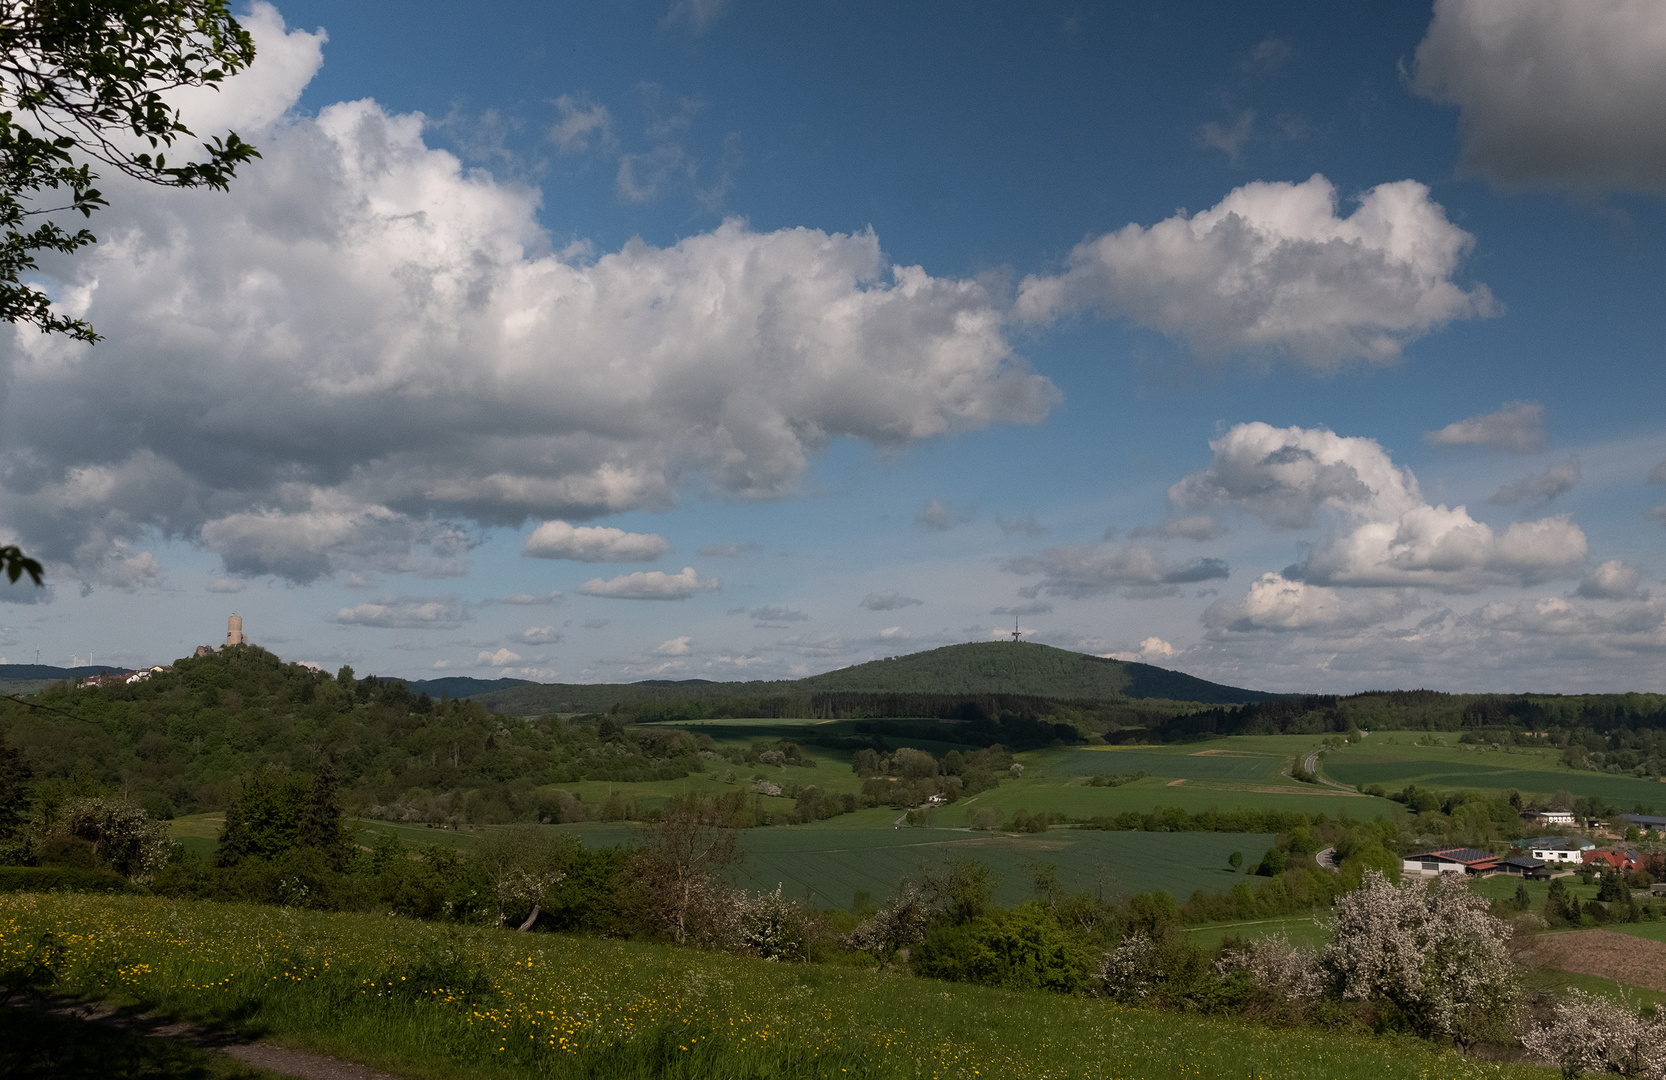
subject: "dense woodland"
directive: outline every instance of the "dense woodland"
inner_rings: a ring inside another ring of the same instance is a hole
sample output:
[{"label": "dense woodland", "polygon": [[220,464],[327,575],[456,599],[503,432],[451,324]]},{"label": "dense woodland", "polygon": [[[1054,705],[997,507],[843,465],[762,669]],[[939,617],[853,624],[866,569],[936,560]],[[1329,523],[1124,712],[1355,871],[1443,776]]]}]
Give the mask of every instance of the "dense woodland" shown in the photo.
[{"label": "dense woodland", "polygon": [[212,656],[179,660],[172,671],[132,685],[76,690],[60,685],[23,702],[0,699],[0,735],[21,749],[47,803],[82,794],[114,792],[161,818],[226,806],[246,778],[266,769],[310,773],[331,767],[348,805],[358,811],[396,816],[406,810],[440,820],[503,821],[549,817],[560,810],[535,788],[585,779],[620,781],[674,779],[704,768],[701,740],[675,729],[637,728],[627,733],[613,720],[573,724],[554,718],[527,720],[495,715],[479,704],[412,693],[403,681],[356,677],[349,667],[333,676],[284,662],[256,646],[232,646]]}]

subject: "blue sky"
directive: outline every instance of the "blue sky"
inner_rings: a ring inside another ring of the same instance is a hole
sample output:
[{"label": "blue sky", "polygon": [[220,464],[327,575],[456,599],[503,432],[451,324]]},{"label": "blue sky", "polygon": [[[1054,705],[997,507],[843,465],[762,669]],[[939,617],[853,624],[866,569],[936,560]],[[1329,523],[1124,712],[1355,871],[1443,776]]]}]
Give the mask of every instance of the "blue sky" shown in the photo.
[{"label": "blue sky", "polygon": [[284,658],[415,678],[447,673],[569,681],[785,677],[1022,628],[1033,639],[1272,690],[1666,690],[1666,366],[1666,10],[1647,0],[1373,4],[764,4],[730,0],[378,7],[295,3],[247,9],[260,59],[220,95],[183,102],[199,134],[234,128],[264,152],[227,194],[152,191],[112,182],[97,249],[45,267],[44,286],[107,336],[94,348],[10,333],[0,443],[0,526],[49,564],[50,589],[0,591],[0,652],[11,662],[162,662],[220,638],[226,613]]}]

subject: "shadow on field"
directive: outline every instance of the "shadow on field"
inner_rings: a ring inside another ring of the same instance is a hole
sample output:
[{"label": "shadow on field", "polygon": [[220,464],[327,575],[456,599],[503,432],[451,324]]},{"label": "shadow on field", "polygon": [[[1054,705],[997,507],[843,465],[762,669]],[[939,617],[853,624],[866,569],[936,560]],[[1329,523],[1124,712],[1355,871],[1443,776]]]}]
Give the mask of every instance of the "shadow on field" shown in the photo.
[{"label": "shadow on field", "polygon": [[180,1080],[257,1080],[274,1075],[220,1055],[169,1039],[155,1038],[94,1022],[57,1015],[29,1008],[0,1007],[0,1076],[67,1080],[176,1078]]}]

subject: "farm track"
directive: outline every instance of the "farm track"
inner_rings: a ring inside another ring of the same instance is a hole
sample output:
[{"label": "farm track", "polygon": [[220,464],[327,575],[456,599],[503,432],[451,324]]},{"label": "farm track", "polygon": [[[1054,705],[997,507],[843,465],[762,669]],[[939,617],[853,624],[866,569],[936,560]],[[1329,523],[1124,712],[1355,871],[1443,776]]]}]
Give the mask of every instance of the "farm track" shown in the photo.
[{"label": "farm track", "polygon": [[36,1001],[11,1002],[6,1008],[39,1012],[66,1019],[109,1027],[145,1037],[182,1043],[197,1049],[225,1055],[268,1072],[310,1080],[403,1080],[399,1077],[325,1055],[287,1048],[230,1033],[216,1031],[187,1023],[148,1016],[102,1004],[60,996],[49,996]]}]

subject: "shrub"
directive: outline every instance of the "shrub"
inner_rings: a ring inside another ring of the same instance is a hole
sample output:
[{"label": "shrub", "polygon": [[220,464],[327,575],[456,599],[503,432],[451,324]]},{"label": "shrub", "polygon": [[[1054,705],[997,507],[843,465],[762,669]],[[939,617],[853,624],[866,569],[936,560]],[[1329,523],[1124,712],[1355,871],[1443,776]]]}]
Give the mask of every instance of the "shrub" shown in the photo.
[{"label": "shrub", "polygon": [[126,879],[117,874],[105,871],[59,867],[32,867],[2,866],[0,870],[0,893],[31,892],[51,892],[122,893],[139,891]]},{"label": "shrub", "polygon": [[912,971],[926,977],[1015,989],[1044,989],[1072,993],[1087,988],[1094,959],[1086,946],[1065,930],[1046,907],[1031,903],[1012,911],[993,911],[964,924],[940,926],[931,932],[911,957]]},{"label": "shrub", "polygon": [[1469,1043],[1501,1022],[1515,1003],[1515,969],[1506,947],[1512,931],[1508,924],[1488,914],[1488,902],[1470,891],[1461,876],[1444,874],[1428,885],[1410,882],[1396,886],[1380,873],[1368,871],[1361,889],[1337,899],[1337,925],[1333,941],[1325,950],[1324,961],[1343,999],[1383,1001],[1403,1014],[1412,1029],[1423,1035]]},{"label": "shrub", "polygon": [[1222,977],[1229,977],[1236,971],[1244,971],[1257,986],[1278,991],[1292,998],[1303,999],[1317,998],[1325,990],[1327,981],[1317,953],[1291,944],[1286,936],[1282,934],[1255,940],[1243,945],[1225,947],[1215,967]]}]

